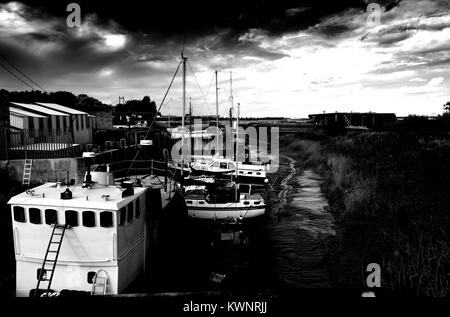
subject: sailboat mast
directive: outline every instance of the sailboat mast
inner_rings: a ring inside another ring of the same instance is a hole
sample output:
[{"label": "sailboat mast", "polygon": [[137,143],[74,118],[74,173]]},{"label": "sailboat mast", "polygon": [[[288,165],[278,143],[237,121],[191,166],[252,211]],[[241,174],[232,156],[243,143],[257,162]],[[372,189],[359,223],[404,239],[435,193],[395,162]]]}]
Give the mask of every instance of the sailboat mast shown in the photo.
[{"label": "sailboat mast", "polygon": [[189,97],[189,156],[188,154],[189,160],[189,166],[191,166],[191,158],[192,152],[191,154],[192,142],[192,110],[191,97]]},{"label": "sailboat mast", "polygon": [[190,135],[192,131],[192,110],[191,97],[189,97],[189,131]]},{"label": "sailboat mast", "polygon": [[232,71],[230,71],[230,105],[231,103],[230,110],[230,124],[231,134],[234,138],[233,123],[233,117],[234,105],[233,100],[232,83]]},{"label": "sailboat mast", "polygon": [[236,126],[236,178],[237,180],[238,172],[238,158],[239,140],[239,123],[240,107],[240,103],[237,103],[237,109]]},{"label": "sailboat mast", "polygon": [[183,178],[184,160],[184,145],[185,125],[185,118],[186,98],[186,64],[187,58],[185,58],[182,52],[181,58],[182,56],[183,70],[183,99],[182,120],[182,132],[181,161],[181,175]]},{"label": "sailboat mast", "polygon": [[232,83],[232,71],[230,71],[230,95],[231,107],[234,108],[233,98]]},{"label": "sailboat mast", "polygon": [[215,70],[215,74],[216,92],[216,132],[216,152],[218,155],[219,151],[219,115],[218,96],[218,72],[219,71]]},{"label": "sailboat mast", "polygon": [[[237,184],[238,174],[238,158],[239,138],[239,117],[240,107],[240,103],[237,103],[237,107],[236,126],[236,152],[235,171],[235,180]],[[235,196],[236,202],[239,202],[240,197],[239,196],[238,187],[239,186],[235,185]]]}]

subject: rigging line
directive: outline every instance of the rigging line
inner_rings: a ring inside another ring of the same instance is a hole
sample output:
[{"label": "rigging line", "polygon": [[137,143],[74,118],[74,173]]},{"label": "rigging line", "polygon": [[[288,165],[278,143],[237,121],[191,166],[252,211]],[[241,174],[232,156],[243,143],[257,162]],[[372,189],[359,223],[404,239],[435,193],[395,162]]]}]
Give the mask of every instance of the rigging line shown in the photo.
[{"label": "rigging line", "polygon": [[[220,88],[224,90],[224,94],[226,95],[230,95],[228,90],[227,85],[223,85],[223,88]],[[218,73],[218,79],[219,83],[221,82],[220,73],[219,71]]]},{"label": "rigging line", "polygon": [[17,67],[13,64],[7,59],[2,55],[0,53],[0,57],[16,70],[19,73],[31,82],[36,86],[40,88],[42,90],[46,92],[48,92],[47,91],[33,80],[28,76],[24,73]]},{"label": "rigging line", "polygon": [[[231,108],[232,108],[231,103],[231,99],[232,97],[228,88],[227,89],[227,85],[223,85],[223,88],[220,88],[224,90],[223,98],[222,100],[224,100],[224,98],[226,98],[227,110],[228,113],[230,107]],[[219,72],[218,74],[219,79],[219,83],[221,81],[220,74]],[[225,96],[229,95],[227,96],[229,97],[225,97]]]},{"label": "rigging line", "polygon": [[[174,74],[167,90],[158,108],[156,113],[151,122],[144,138],[144,139],[148,139],[147,138],[156,119],[156,115],[161,109],[168,94],[180,67],[183,62],[183,60],[181,60],[177,67],[177,68]],[[140,152],[140,150],[139,148],[135,155],[132,162],[131,163],[129,168],[128,168],[126,176],[128,176],[129,172],[138,156]]]},{"label": "rigging line", "polygon": [[191,70],[191,72],[194,78],[204,100],[204,102],[210,112],[211,112],[211,109],[210,109],[206,99],[195,75],[195,73],[189,61],[188,62],[189,67]]},{"label": "rigging line", "polygon": [[212,77],[206,93],[206,98],[208,96],[210,88],[211,88],[212,83],[214,79],[214,75],[215,77],[214,73]]},{"label": "rigging line", "polygon": [[199,88],[201,94],[201,98],[203,98],[203,102],[204,100],[202,107],[206,104],[209,110],[209,106],[207,105],[205,97],[201,88],[198,82],[193,69],[192,68],[192,67],[189,62],[188,60],[188,65],[191,71],[191,74],[194,79],[196,83],[198,88]]},{"label": "rigging line", "polygon": [[7,68],[7,67],[0,63],[0,66],[3,67],[3,68],[17,79],[27,86],[31,88],[33,91],[36,90],[36,89],[24,81],[24,80],[19,77],[14,73]]},{"label": "rigging line", "polygon": [[206,93],[206,98],[208,96],[210,88],[211,88],[212,83],[214,79],[214,73],[213,75],[210,82],[208,89]]}]

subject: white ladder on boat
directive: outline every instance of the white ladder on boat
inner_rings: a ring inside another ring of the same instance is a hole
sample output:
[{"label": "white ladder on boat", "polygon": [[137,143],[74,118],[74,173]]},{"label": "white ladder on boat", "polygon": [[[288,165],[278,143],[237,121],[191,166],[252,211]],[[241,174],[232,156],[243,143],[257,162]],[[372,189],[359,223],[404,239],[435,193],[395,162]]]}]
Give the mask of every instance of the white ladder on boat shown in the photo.
[{"label": "white ladder on boat", "polygon": [[[91,295],[105,295],[106,293],[107,282],[108,278],[107,273],[105,270],[101,270],[97,271],[93,278],[93,283],[92,288]],[[102,274],[103,272],[103,276],[101,276]]]},{"label": "white ladder on boat", "polygon": [[31,178],[31,177],[32,159],[25,159],[24,169],[23,174],[23,178],[22,185],[25,186],[29,186]]}]

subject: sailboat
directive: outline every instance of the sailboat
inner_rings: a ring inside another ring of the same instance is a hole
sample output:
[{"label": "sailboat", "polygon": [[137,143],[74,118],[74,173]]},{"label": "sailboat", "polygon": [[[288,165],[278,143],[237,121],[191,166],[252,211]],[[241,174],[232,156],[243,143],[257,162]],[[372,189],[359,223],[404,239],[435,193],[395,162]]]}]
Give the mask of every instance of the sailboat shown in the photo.
[{"label": "sailboat", "polygon": [[[233,181],[221,181],[217,179],[214,183],[210,183],[205,185],[196,185],[186,186],[184,189],[186,205],[188,210],[188,215],[193,218],[218,221],[230,223],[238,223],[257,217],[264,215],[266,210],[266,204],[261,194],[257,193],[252,193],[252,185],[243,185]],[[229,173],[233,172],[231,168],[234,168],[234,173],[236,181],[239,174],[239,164],[228,162],[226,168],[231,169]],[[239,104],[237,104],[238,109],[237,122],[238,127],[239,113]],[[237,129],[236,136],[236,143],[239,137],[239,133]],[[238,146],[236,146],[236,157],[238,157]],[[214,170],[214,165],[210,170]]]},{"label": "sailboat", "polygon": [[[238,171],[235,176],[238,181],[261,184],[265,182],[266,178],[266,171],[268,167],[266,164],[257,164],[248,162],[246,163],[238,161],[238,157],[236,154],[236,159],[227,158],[219,155],[218,151],[216,150],[216,154],[209,156],[202,156],[194,159],[190,167],[192,175],[233,175],[236,169]],[[219,118],[218,102],[217,71],[215,71],[216,77],[216,106],[217,118],[216,122],[217,126],[217,131],[219,131],[218,117]],[[232,77],[232,74],[230,71],[230,101],[233,109]],[[236,147],[240,141],[238,135],[238,126],[237,124],[235,133],[236,139]],[[216,149],[219,148],[219,136],[216,135],[217,142]],[[231,120],[231,113],[230,116],[230,121]]]},{"label": "sailboat", "polygon": [[[192,175],[185,170],[189,168],[192,173],[192,163],[185,159],[185,137],[188,132],[182,133],[181,140],[181,160],[174,163],[174,168],[179,171],[180,177],[180,185],[182,188],[189,216],[193,218],[205,219],[223,221],[234,223],[244,221],[248,219],[264,215],[266,210],[266,204],[261,194],[256,193],[252,193],[252,186],[246,186],[242,184],[238,184],[234,181],[213,179],[213,181],[192,185]],[[185,132],[186,86],[186,66],[187,58],[182,53],[183,77],[183,99],[182,122],[181,130]],[[227,165],[228,171],[218,170],[218,174],[234,174],[236,180],[239,174],[239,168],[240,164]],[[236,123],[239,127],[239,113],[240,105],[237,103],[237,114]],[[239,131],[237,128],[236,133],[236,144],[239,139]],[[236,146],[236,157],[238,157],[238,146]],[[218,129],[218,115],[216,122]],[[213,171],[213,166],[209,171]]]},{"label": "sailboat", "polygon": [[254,218],[265,214],[266,206],[264,199],[260,194],[251,194],[251,188],[246,191],[242,191],[243,186],[234,182],[227,182],[223,183],[215,182],[215,183],[204,185],[193,185],[185,187],[185,199],[188,211],[188,215],[193,218],[232,222],[241,222],[251,218]]},{"label": "sailboat", "polygon": [[[218,221],[224,221],[230,223],[237,223],[242,222],[248,219],[264,215],[266,210],[266,204],[261,194],[252,194],[252,186],[247,185],[243,186],[233,181],[228,181],[222,182],[216,179],[216,182],[205,185],[197,185],[189,186],[184,189],[185,195],[185,199],[188,211],[188,215],[193,218],[206,219]],[[238,175],[238,164],[235,164],[235,175]],[[239,113],[239,104],[237,104],[238,108],[237,125],[238,127]],[[236,147],[236,158],[238,155],[238,147]]]}]

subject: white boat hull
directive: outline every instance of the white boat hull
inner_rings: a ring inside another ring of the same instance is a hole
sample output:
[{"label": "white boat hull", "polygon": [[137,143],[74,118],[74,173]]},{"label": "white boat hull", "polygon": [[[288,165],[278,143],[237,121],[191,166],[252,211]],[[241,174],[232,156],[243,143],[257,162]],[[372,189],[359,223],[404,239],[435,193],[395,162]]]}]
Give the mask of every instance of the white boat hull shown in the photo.
[{"label": "white boat hull", "polygon": [[188,206],[188,216],[201,219],[217,219],[217,220],[230,218],[237,219],[246,219],[253,218],[261,216],[265,214],[265,205],[248,207],[249,208],[243,208],[232,203],[226,204],[212,204],[206,207],[194,206]]}]

